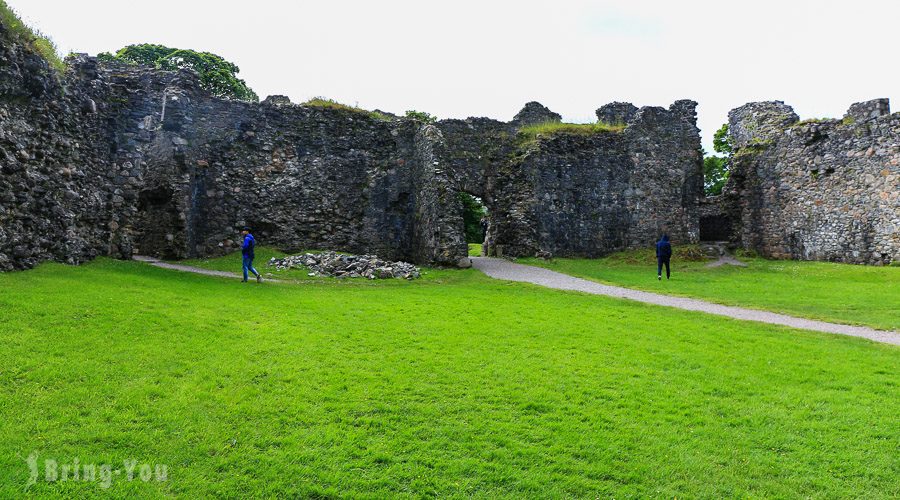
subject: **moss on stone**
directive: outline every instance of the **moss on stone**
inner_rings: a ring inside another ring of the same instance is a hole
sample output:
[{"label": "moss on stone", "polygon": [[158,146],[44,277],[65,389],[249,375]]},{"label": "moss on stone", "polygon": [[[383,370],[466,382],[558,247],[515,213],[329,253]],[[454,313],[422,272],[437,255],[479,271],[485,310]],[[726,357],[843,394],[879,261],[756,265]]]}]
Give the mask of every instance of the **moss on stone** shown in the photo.
[{"label": "moss on stone", "polygon": [[831,118],[808,118],[795,123],[790,127],[795,127],[810,124],[824,123],[836,121],[835,119]]},{"label": "moss on stone", "polygon": [[752,139],[749,144],[736,150],[733,157],[735,159],[742,158],[759,154],[765,151],[768,147],[772,145],[772,141],[768,140]]}]

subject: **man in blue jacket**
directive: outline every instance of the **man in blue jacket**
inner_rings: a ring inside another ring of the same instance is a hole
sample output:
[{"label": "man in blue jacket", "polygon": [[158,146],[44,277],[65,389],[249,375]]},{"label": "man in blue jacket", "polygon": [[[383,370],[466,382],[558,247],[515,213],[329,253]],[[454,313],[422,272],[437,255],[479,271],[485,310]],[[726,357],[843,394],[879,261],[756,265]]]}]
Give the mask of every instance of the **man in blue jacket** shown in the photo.
[{"label": "man in blue jacket", "polygon": [[255,254],[254,252],[256,243],[255,239],[251,233],[249,227],[244,227],[242,231],[243,238],[242,251],[242,262],[243,278],[242,282],[248,282],[248,271],[254,274],[258,283],[262,282],[262,277],[252,265]]},{"label": "man in blue jacket", "polygon": [[672,250],[668,235],[667,234],[663,234],[660,240],[656,244],[656,253],[658,264],[658,280],[661,280],[662,267],[665,265],[667,281],[670,277],[670,259],[672,254]]}]

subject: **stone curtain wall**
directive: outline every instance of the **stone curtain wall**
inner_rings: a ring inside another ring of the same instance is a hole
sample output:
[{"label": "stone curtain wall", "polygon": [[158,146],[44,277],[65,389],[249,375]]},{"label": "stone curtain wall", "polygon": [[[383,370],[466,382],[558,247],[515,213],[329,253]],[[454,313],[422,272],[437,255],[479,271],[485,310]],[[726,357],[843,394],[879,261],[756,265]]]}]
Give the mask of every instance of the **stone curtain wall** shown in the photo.
[{"label": "stone curtain wall", "polygon": [[357,111],[295,106],[274,100],[258,105],[215,99],[200,91],[195,75],[187,72],[170,73],[116,64],[98,66],[95,58],[72,60],[70,72],[62,80],[18,44],[4,42],[0,118],[0,156],[3,160],[0,190],[0,270],[23,269],[48,259],[75,264],[102,254],[126,258],[137,252],[172,258],[221,254],[237,248],[238,230],[244,223],[254,227],[261,241],[290,250],[334,248],[431,263],[456,265],[467,249],[441,214],[454,212],[456,201],[450,188],[439,189],[444,173],[435,162],[422,163],[430,153],[429,134],[419,134],[422,125],[412,120],[382,120]]},{"label": "stone curtain wall", "polygon": [[731,232],[731,240],[770,257],[885,264],[900,258],[900,141],[900,114],[890,115],[887,99],[854,104],[843,119],[801,123],[791,108],[777,102],[748,104],[729,113],[730,130],[737,149],[732,160],[733,175],[721,197],[702,202],[702,160],[694,101],[677,101],[667,109],[612,102],[596,111],[602,122],[622,124],[622,130],[547,133],[535,136],[519,133],[526,125],[560,121],[559,115],[532,101],[510,123],[478,117],[432,124],[356,110],[293,105],[283,96],[252,104],[213,98],[200,90],[196,75],[111,63],[81,56],[71,60],[66,75],[59,75],[0,24],[0,270],[24,269],[46,260],[77,263],[102,255],[126,258],[137,252],[172,258],[216,255],[235,250],[239,227],[251,224],[262,242],[289,250],[336,249],[439,265],[455,265],[466,258],[460,191],[481,197],[488,208],[487,248],[494,255],[595,256],[627,248],[649,247],[663,231],[677,244],[697,242],[701,217],[721,224],[716,233]]},{"label": "stone curtain wall", "polygon": [[589,134],[553,134],[526,142],[509,131],[511,145],[493,139],[494,147],[483,146],[479,158],[498,158],[487,176],[489,217],[488,248],[505,255],[597,256],[619,250],[652,246],[662,232],[668,232],[676,244],[696,243],[699,237],[699,204],[702,194],[702,157],[699,131],[696,126],[695,102],[679,100],[669,108],[647,107],[620,112],[623,103],[614,103],[598,110],[598,115],[608,116],[607,107],[614,107],[619,117],[615,122],[626,125],[623,131],[605,131]]},{"label": "stone curtain wall", "polygon": [[506,255],[598,255],[618,249],[650,246],[661,231],[668,230],[677,242],[696,241],[700,165],[699,138],[691,101],[681,101],[670,108],[625,109],[625,131],[588,134],[554,134],[528,139],[517,133],[524,125],[560,121],[559,115],[532,101],[509,123],[482,118],[440,121],[434,125],[355,110],[293,105],[281,96],[254,104],[212,98],[200,89],[195,73],[165,72],[78,56],[71,60],[66,75],[60,75],[0,27],[0,270],[24,269],[46,260],[77,263],[102,255],[126,258],[137,252],[171,258],[217,255],[236,250],[239,227],[251,224],[261,242],[288,250],[329,249],[376,253],[385,258],[454,266],[466,257],[460,191],[483,197],[490,211],[489,248]]},{"label": "stone curtain wall", "polygon": [[723,210],[731,214],[735,241],[768,257],[846,262],[881,265],[900,259],[900,113],[890,114],[887,99],[879,99],[853,105],[843,119],[800,122],[791,108],[780,102],[751,103],[729,112],[729,126],[736,149],[732,163],[732,177],[723,195]]},{"label": "stone curtain wall", "polygon": [[[126,155],[132,163],[139,162],[145,170],[140,197],[139,215],[131,225],[124,227],[137,251],[174,257],[213,255],[236,249],[237,232],[243,224],[252,226],[261,242],[288,250],[327,249],[376,253],[385,258],[449,265],[457,263],[466,253],[465,245],[447,225],[456,203],[449,188],[439,187],[448,182],[433,152],[441,143],[423,124],[410,120],[385,120],[357,110],[296,106],[274,98],[258,105],[213,99],[199,92],[193,82],[167,91],[166,115],[157,128]],[[144,100],[158,107],[163,98],[162,93]],[[139,123],[153,120],[145,116]]]},{"label": "stone curtain wall", "polygon": [[90,97],[99,92],[75,75],[66,88],[44,59],[12,39],[13,35],[0,23],[0,271],[30,267],[44,260],[78,263],[96,256],[116,253],[116,247],[106,226],[114,211],[109,188],[116,176],[109,150],[112,139],[109,123],[97,112],[99,105]]}]

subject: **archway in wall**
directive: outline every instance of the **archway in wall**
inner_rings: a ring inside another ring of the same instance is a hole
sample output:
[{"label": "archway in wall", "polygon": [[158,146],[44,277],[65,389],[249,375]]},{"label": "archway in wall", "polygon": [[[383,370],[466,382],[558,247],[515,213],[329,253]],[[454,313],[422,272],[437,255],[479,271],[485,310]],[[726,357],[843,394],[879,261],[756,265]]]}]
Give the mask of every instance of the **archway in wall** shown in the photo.
[{"label": "archway in wall", "polygon": [[485,254],[484,244],[488,228],[488,210],[483,200],[479,197],[471,194],[467,192],[461,191],[459,197],[462,207],[463,233],[469,249],[469,256],[480,256]]}]

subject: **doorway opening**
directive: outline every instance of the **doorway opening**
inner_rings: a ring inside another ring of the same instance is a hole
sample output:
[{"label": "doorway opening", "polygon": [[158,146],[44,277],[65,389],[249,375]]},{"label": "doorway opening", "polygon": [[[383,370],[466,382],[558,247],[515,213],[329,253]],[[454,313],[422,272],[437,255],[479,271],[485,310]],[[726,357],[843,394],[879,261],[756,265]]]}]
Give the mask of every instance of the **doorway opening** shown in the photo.
[{"label": "doorway opening", "polygon": [[464,236],[468,246],[469,256],[479,256],[484,255],[484,244],[489,226],[488,219],[488,210],[481,198],[465,192],[460,192],[459,197],[463,207]]},{"label": "doorway opening", "polygon": [[723,215],[713,215],[709,216],[701,216],[699,226],[700,234],[700,240],[704,242],[727,241],[731,239],[732,228],[730,219]]}]

